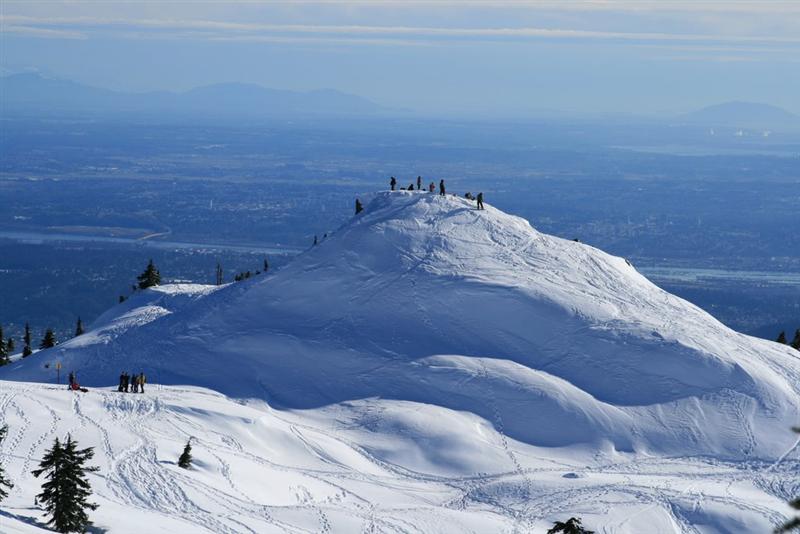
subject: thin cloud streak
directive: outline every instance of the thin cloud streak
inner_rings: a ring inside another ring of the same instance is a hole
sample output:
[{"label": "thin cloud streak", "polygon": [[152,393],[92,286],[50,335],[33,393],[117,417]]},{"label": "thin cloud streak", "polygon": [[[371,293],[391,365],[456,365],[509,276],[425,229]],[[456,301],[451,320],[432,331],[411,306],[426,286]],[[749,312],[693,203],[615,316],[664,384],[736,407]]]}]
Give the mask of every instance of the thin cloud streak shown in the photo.
[{"label": "thin cloud streak", "polygon": [[[224,38],[275,38],[276,36],[263,34],[326,35],[349,36],[348,42],[358,44],[361,36],[382,35],[381,42],[392,36],[403,36],[407,42],[409,38],[494,39],[606,40],[613,41],[675,42],[749,44],[800,44],[800,37],[780,37],[770,36],[689,34],[649,32],[624,32],[524,27],[520,28],[473,28],[349,25],[314,25],[246,23],[203,20],[139,19],[110,19],[83,17],[67,18],[41,18],[11,15],[0,17],[0,22],[6,31],[6,24],[25,24],[25,26],[10,26],[14,28],[26,28],[30,31],[40,30],[43,37],[48,31],[76,35],[79,28],[83,32],[88,32],[118,28],[137,28],[141,30],[192,30],[196,33],[182,34],[199,38],[207,37],[217,40]],[[203,32],[214,32],[205,36]]]},{"label": "thin cloud streak", "polygon": [[53,39],[85,40],[89,38],[85,33],[81,32],[66,30],[37,27],[33,26],[15,25],[6,25],[0,21],[0,33],[5,34],[12,34],[30,37]]}]

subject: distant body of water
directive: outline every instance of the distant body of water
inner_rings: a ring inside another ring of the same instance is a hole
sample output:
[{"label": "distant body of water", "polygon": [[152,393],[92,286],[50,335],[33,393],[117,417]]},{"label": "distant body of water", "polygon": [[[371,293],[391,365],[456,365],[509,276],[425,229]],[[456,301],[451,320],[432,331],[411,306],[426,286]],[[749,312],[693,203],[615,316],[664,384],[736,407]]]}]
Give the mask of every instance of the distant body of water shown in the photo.
[{"label": "distant body of water", "polygon": [[141,239],[61,233],[28,232],[22,231],[0,231],[0,237],[24,243],[39,244],[46,242],[87,242],[119,244],[166,250],[184,249],[189,250],[221,250],[270,254],[298,254],[302,249],[286,246],[271,246],[253,245],[167,241],[152,239]]},{"label": "distant body of water", "polygon": [[701,282],[705,280],[727,280],[746,281],[775,284],[800,285],[800,272],[749,271],[703,268],[665,267],[653,267],[637,267],[638,271],[649,278],[666,281],[679,282]]}]

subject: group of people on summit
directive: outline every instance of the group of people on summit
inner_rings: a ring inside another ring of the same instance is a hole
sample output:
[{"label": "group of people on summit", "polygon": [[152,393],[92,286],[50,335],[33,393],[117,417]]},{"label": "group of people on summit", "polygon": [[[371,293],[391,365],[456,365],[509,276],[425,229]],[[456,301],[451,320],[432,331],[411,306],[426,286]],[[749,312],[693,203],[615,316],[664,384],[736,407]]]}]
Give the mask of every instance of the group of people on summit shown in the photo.
[{"label": "group of people on summit", "polygon": [[[477,200],[477,209],[484,210],[483,197],[483,193],[481,192],[476,196],[472,196],[471,192],[467,192],[464,197],[470,200]],[[446,190],[443,178],[439,183],[439,196],[446,196]],[[397,180],[393,175],[390,180],[390,185],[391,191],[395,191],[397,187]],[[416,190],[421,191],[423,190],[422,181],[422,177],[418,175],[416,182]],[[435,186],[434,182],[430,182],[427,188],[428,192],[433,193],[435,192]],[[406,188],[401,187],[400,190],[406,190],[411,191],[415,190],[414,184],[413,182]],[[360,212],[360,203],[357,199],[357,204],[356,213]]]},{"label": "group of people on summit", "polygon": [[120,380],[118,388],[118,392],[129,392],[129,390],[134,393],[144,393],[144,387],[146,380],[144,373],[130,375],[126,372],[123,372],[120,376]]}]

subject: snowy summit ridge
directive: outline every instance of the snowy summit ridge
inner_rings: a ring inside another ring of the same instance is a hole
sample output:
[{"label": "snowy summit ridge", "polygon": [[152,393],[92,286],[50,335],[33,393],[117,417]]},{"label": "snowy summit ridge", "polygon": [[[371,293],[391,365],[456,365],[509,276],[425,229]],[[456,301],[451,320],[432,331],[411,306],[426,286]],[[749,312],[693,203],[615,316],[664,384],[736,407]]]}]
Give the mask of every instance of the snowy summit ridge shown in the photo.
[{"label": "snowy summit ridge", "polygon": [[[622,457],[714,457],[717,461],[778,463],[797,456],[797,440],[788,430],[800,420],[800,360],[793,349],[733,332],[697,307],[656,287],[624,260],[587,245],[539,233],[528,222],[489,206],[480,212],[466,199],[419,192],[378,192],[364,201],[365,210],[280,271],[227,286],[165,286],[140,292],[99,318],[87,334],[0,369],[0,380],[51,382],[53,372],[42,364],[58,359],[91,388],[114,386],[121,371],[146,372],[151,383],[207,388],[249,404],[263,400],[281,411],[360,430],[361,450],[371,450],[370,457],[418,472],[465,476],[494,469],[515,471],[528,492],[533,491],[526,454],[601,463]],[[741,531],[778,523],[779,513],[763,523],[745,521]],[[508,452],[497,461],[497,442]]]},{"label": "snowy summit ridge", "polygon": [[[101,318],[93,335],[69,341],[57,349],[65,369],[75,369],[86,386],[111,386],[122,368],[148,371],[153,382],[200,385],[233,396],[266,398],[278,406],[304,408],[370,397],[392,398],[435,403],[488,416],[484,396],[491,387],[514,393],[517,423],[506,429],[512,436],[532,444],[553,446],[606,440],[621,450],[687,451],[775,458],[785,451],[793,436],[778,433],[800,419],[799,362],[789,349],[731,331],[702,310],[654,286],[625,261],[582,243],[557,238],[535,231],[527,221],[490,207],[480,212],[465,198],[399,191],[376,193],[365,202],[366,210],[278,273],[216,289],[193,286],[168,286],[145,292]],[[39,358],[29,358],[0,375],[7,379],[46,380]],[[730,434],[731,427],[749,431]]]}]

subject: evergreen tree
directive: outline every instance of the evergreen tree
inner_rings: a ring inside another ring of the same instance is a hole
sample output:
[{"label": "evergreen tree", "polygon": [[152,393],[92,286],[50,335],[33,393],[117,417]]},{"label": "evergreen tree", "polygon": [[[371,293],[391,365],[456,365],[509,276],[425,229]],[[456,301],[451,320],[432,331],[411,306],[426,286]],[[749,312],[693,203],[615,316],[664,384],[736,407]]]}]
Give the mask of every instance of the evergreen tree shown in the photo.
[{"label": "evergreen tree", "polygon": [[15,343],[13,339],[14,338],[8,338],[7,344],[6,345],[7,355],[11,355],[15,349]]},{"label": "evergreen tree", "polygon": [[118,298],[118,302],[121,303],[125,302],[126,298],[124,295],[120,295]]},{"label": "evergreen tree", "polygon": [[3,333],[2,326],[0,326],[0,366],[6,365],[10,362],[8,356],[9,356],[9,352],[5,343],[3,339]]},{"label": "evergreen tree", "polygon": [[777,342],[783,344],[787,344],[787,341],[786,336],[784,331],[781,331],[776,341]]},{"label": "evergreen tree", "polygon": [[263,268],[263,272],[266,273],[267,273],[269,268],[269,264],[267,258],[265,258],[264,261]]},{"label": "evergreen tree", "polygon": [[138,288],[143,289],[159,285],[161,281],[160,273],[154,264],[152,259],[150,259],[145,271],[137,277],[138,283]]},{"label": "evergreen tree", "polygon": [[570,534],[592,534],[595,532],[584,529],[579,518],[572,517],[565,522],[555,522],[553,527],[547,531],[547,534],[555,534],[559,533]]},{"label": "evergreen tree", "polygon": [[[5,478],[5,474],[3,469],[0,464],[0,502],[8,495],[7,490],[13,488],[13,484],[9,480]],[[3,427],[0,427],[0,445],[3,441],[7,432],[8,427],[4,425]]]},{"label": "evergreen tree", "polygon": [[56,339],[54,333],[52,329],[48,328],[46,331],[44,336],[40,344],[40,349],[46,349],[54,347],[56,344]]},{"label": "evergreen tree", "polygon": [[75,335],[76,337],[81,335],[84,333],[84,329],[80,317],[78,317],[77,322]]},{"label": "evergreen tree", "polygon": [[191,466],[192,460],[190,439],[185,446],[183,451],[178,461],[178,466],[182,468],[187,469]]},{"label": "evergreen tree", "polygon": [[30,326],[26,321],[25,328],[25,332],[23,338],[24,345],[22,353],[23,358],[28,356],[32,354],[31,343],[31,339]]},{"label": "evergreen tree", "polygon": [[37,470],[32,471],[35,477],[45,474],[46,481],[42,484],[42,492],[36,497],[38,502],[43,504],[46,511],[51,517],[48,523],[60,533],[83,532],[91,525],[86,510],[96,510],[98,505],[87,501],[91,493],[91,487],[86,477],[86,473],[98,471],[98,467],[89,467],[85,465],[94,455],[93,448],[79,450],[69,434],[63,445],[56,439],[52,448],[46,452]]},{"label": "evergreen tree", "polygon": [[356,199],[355,204],[355,213],[356,215],[362,212],[363,210],[363,206],[360,200],[361,199]]},{"label": "evergreen tree", "polygon": [[216,271],[216,285],[222,285],[223,281],[223,270],[220,264],[218,263],[217,262]]},{"label": "evergreen tree", "polygon": [[800,351],[800,329],[797,329],[794,337],[792,343],[791,341],[791,346],[797,350]]}]

